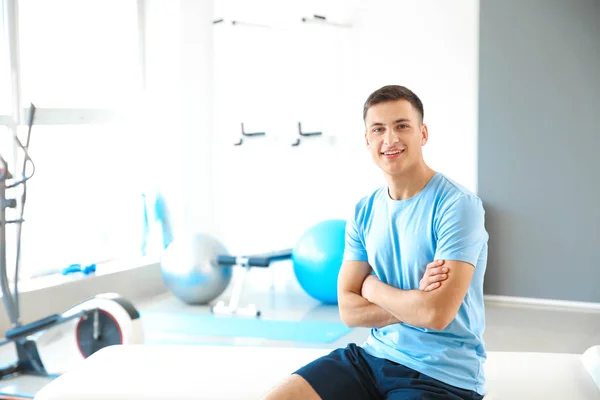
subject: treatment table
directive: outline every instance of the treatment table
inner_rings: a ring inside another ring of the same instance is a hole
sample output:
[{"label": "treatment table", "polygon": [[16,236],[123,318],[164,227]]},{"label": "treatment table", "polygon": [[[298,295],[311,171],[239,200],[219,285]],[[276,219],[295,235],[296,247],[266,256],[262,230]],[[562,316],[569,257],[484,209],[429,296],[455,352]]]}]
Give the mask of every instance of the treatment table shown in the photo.
[{"label": "treatment table", "polygon": [[[139,345],[122,345],[104,348],[87,359],[77,368],[60,376],[39,391],[34,400],[128,399],[132,400],[153,399],[181,400],[186,399],[259,399],[270,389],[299,367],[331,351],[326,349],[288,348],[232,346]],[[485,400],[555,399],[568,400],[600,400],[600,346],[594,346],[583,354],[564,354],[497,352],[490,352],[485,367],[488,383],[488,393]]]}]

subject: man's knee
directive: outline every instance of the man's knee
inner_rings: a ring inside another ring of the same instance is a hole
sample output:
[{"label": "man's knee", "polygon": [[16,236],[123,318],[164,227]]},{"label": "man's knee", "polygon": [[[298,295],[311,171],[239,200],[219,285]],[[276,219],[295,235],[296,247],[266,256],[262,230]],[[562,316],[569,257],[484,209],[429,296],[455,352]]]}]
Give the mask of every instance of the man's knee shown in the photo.
[{"label": "man's knee", "polygon": [[293,400],[297,399],[310,400],[322,400],[321,398],[308,382],[301,376],[297,374],[292,374],[292,375],[272,389],[270,392],[265,395],[262,400]]}]

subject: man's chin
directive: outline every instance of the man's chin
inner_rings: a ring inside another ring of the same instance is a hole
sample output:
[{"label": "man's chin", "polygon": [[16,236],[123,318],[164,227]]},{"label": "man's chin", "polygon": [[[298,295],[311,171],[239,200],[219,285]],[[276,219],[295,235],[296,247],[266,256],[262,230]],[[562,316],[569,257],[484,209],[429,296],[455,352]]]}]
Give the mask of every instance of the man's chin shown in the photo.
[{"label": "man's chin", "polygon": [[397,176],[401,176],[406,170],[407,169],[400,165],[389,166],[391,165],[380,165],[380,169],[384,172],[385,175],[392,177]]}]

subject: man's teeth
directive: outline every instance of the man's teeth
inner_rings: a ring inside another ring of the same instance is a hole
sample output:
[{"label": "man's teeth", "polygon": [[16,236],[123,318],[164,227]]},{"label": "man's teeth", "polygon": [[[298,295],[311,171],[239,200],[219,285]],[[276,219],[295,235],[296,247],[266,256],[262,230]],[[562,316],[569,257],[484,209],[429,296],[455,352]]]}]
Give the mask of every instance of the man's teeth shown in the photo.
[{"label": "man's teeth", "polygon": [[393,155],[398,154],[401,152],[399,151],[392,151],[388,152],[384,152],[383,154],[388,155]]}]

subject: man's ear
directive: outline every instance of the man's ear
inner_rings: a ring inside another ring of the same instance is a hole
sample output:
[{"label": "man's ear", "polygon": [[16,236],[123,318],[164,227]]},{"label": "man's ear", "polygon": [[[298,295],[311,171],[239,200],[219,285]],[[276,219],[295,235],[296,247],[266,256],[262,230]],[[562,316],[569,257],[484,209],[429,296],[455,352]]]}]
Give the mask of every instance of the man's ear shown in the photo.
[{"label": "man's ear", "polygon": [[422,146],[423,146],[427,143],[428,139],[428,129],[426,124],[422,124],[421,129],[422,138],[421,141]]},{"label": "man's ear", "polygon": [[368,136],[367,137],[367,132],[365,130],[364,136],[365,140],[365,144],[368,148],[369,145]]}]

